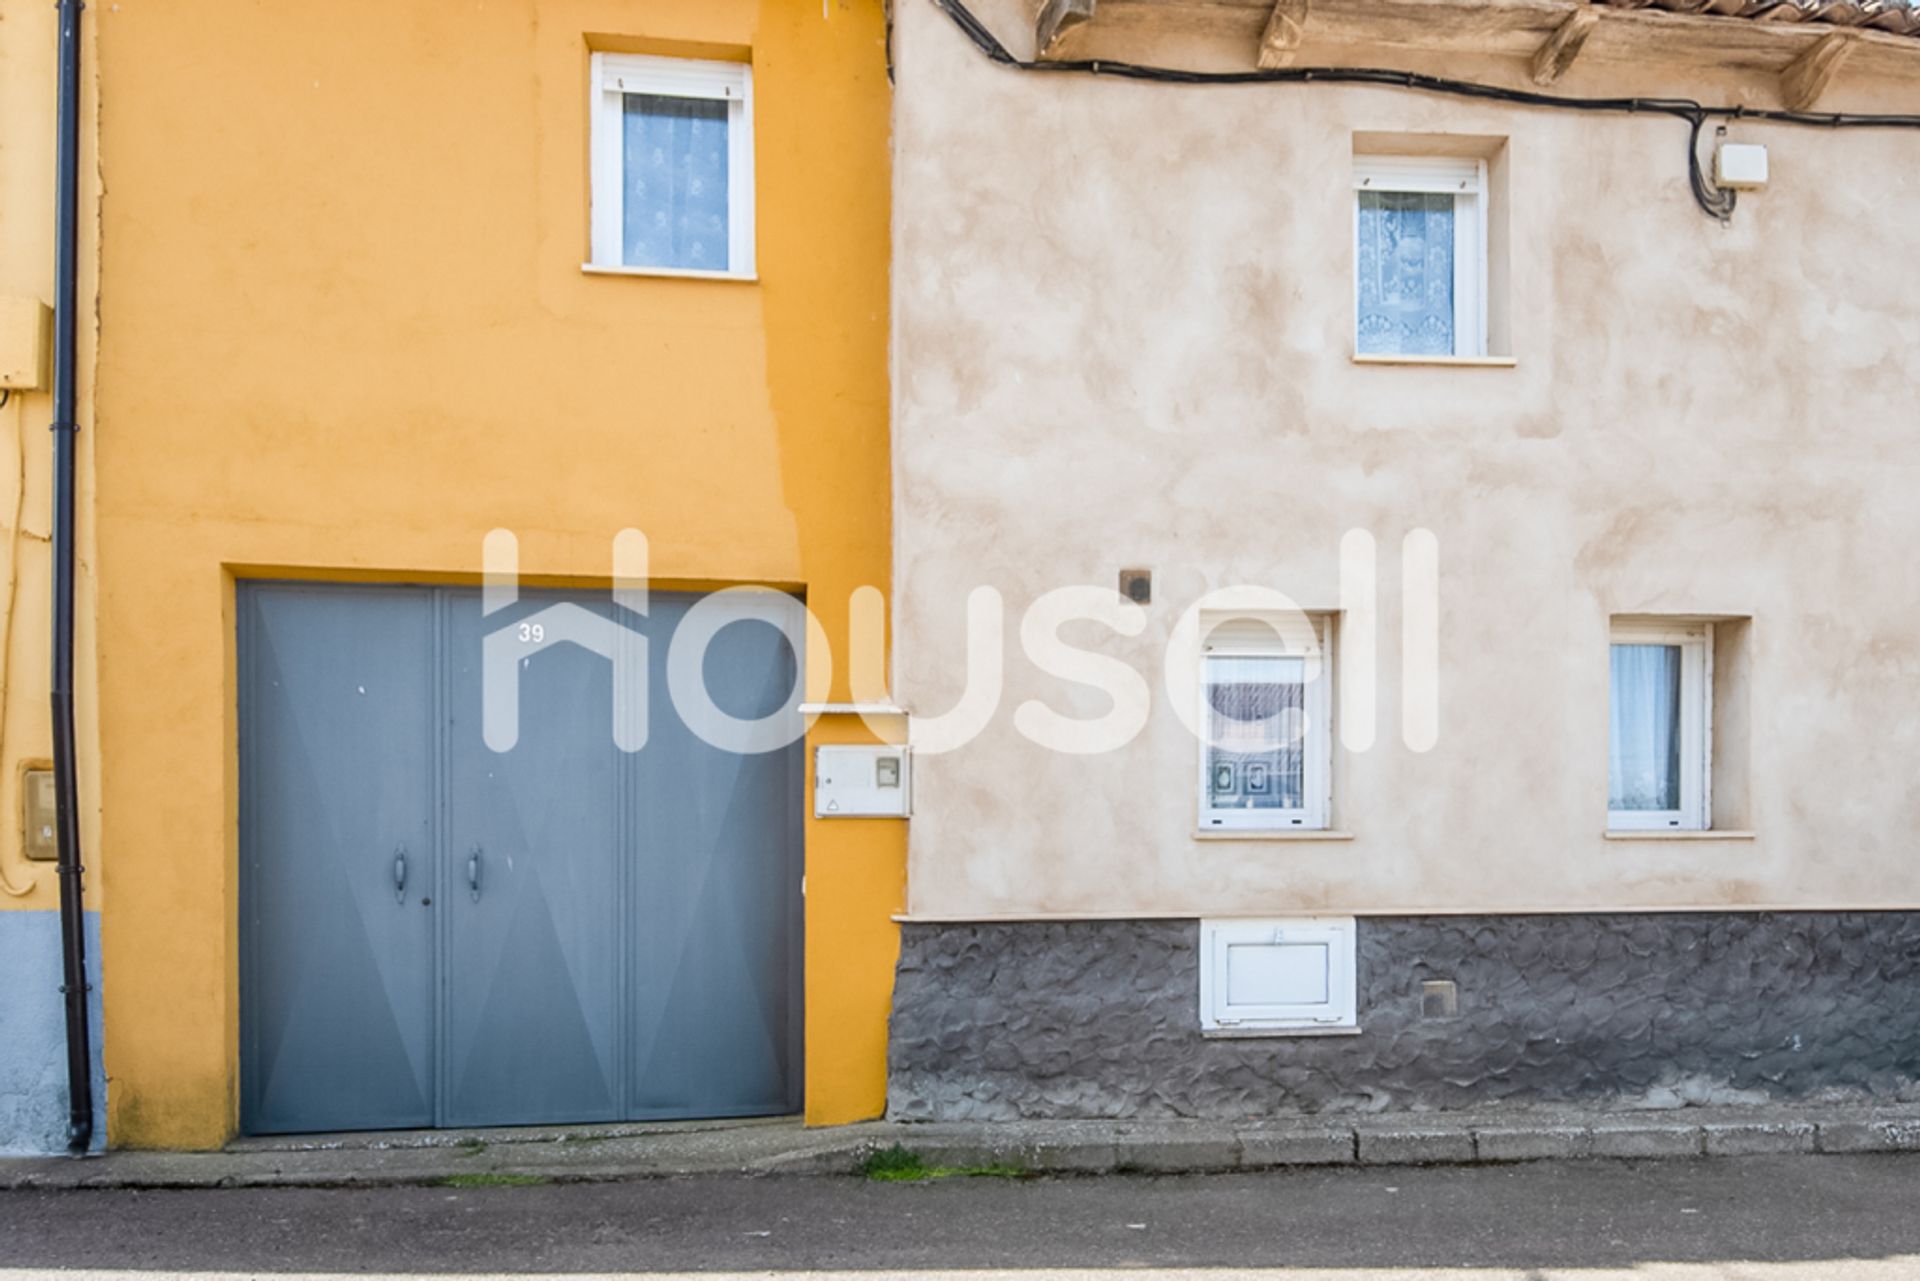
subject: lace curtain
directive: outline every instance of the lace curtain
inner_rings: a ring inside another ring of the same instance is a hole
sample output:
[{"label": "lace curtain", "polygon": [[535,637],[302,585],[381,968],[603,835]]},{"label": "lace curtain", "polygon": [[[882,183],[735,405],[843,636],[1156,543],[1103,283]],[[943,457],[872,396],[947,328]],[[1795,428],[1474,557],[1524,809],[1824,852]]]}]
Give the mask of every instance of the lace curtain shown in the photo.
[{"label": "lace curtain", "polygon": [[1215,809],[1296,809],[1304,807],[1304,661],[1298,658],[1278,657],[1212,657],[1206,663],[1208,707],[1208,802]]},{"label": "lace curtain", "polygon": [[1454,355],[1456,350],[1454,281],[1455,217],[1454,197],[1446,194],[1360,190],[1358,194],[1358,349],[1361,354],[1418,355]]},{"label": "lace curtain", "polygon": [[623,260],[626,265],[719,271],[729,268],[728,109],[727,102],[630,93],[623,98]]},{"label": "lace curtain", "polygon": [[1670,811],[1681,809],[1680,750],[1681,727],[1682,651],[1680,646],[1651,644],[1616,644],[1611,647],[1609,809],[1623,811]]}]

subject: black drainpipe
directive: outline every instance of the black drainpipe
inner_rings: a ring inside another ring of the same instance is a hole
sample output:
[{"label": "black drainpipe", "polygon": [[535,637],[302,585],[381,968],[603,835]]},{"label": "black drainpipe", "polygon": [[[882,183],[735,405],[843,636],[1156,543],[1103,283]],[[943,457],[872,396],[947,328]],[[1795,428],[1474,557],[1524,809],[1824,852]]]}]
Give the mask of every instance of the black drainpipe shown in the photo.
[{"label": "black drainpipe", "polygon": [[81,851],[79,842],[73,684],[75,539],[76,332],[80,111],[80,38],[81,0],[59,0],[54,371],[51,430],[54,434],[53,589],[51,703],[58,862],[69,1099],[69,1150],[82,1155],[90,1149],[93,1132],[92,1072]]}]

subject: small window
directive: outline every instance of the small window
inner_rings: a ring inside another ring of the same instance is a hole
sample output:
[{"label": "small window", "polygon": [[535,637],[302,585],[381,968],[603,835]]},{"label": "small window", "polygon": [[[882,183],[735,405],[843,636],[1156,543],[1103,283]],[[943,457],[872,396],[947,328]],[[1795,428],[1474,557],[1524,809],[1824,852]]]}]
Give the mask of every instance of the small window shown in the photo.
[{"label": "small window", "polygon": [[1310,631],[1261,618],[1235,618],[1215,622],[1206,633],[1202,654],[1200,725],[1202,729],[1199,826],[1203,829],[1307,830],[1327,827],[1331,749],[1330,712],[1332,676],[1323,620],[1313,620]]},{"label": "small window", "polygon": [[1364,356],[1477,357],[1488,354],[1486,162],[1462,158],[1361,156],[1355,162],[1356,353]]},{"label": "small window", "polygon": [[754,274],[754,227],[751,72],[746,64],[618,54],[594,54],[592,61],[591,265],[596,268],[737,278]]},{"label": "small window", "polygon": [[1349,917],[1261,920],[1202,920],[1200,928],[1200,1009],[1202,1030],[1218,1034],[1272,1034],[1350,1031],[1357,1029],[1357,958],[1355,921]]},{"label": "small window", "polygon": [[1618,830],[1703,830],[1708,826],[1712,656],[1712,626],[1646,623],[1614,624],[1610,652],[1609,782],[1609,827]]}]

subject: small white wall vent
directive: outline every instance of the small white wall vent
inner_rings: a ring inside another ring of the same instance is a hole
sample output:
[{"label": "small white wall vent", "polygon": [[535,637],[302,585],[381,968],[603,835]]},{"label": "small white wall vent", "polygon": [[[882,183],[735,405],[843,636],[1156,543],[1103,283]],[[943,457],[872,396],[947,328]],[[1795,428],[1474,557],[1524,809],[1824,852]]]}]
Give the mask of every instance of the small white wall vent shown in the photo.
[{"label": "small white wall vent", "polygon": [[1354,918],[1294,918],[1290,919],[1213,919],[1200,922],[1200,1012],[1203,1032],[1219,1035],[1294,1035],[1357,1032],[1357,973],[1356,928]]}]

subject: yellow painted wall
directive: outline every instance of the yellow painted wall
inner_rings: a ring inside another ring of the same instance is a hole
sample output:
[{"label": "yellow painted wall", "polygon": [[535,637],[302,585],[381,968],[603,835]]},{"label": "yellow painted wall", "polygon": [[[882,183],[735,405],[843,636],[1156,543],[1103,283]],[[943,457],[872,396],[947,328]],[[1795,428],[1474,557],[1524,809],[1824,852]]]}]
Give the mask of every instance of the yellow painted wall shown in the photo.
[{"label": "yellow painted wall", "polygon": [[[39,390],[11,390],[0,408],[0,910],[58,910],[55,864],[23,860],[20,781],[24,768],[49,762],[52,752],[49,701],[51,556],[51,398],[44,377]],[[0,0],[0,298],[51,306],[53,299],[57,13],[46,0]],[[86,135],[82,148],[79,412],[77,511],[76,684],[83,862],[97,868],[99,775],[92,656],[94,609],[91,434],[96,184],[92,138]],[[92,128],[94,101],[90,76],[83,75],[83,136]],[[99,907],[98,876],[88,876],[87,907]],[[11,352],[0,352],[0,366],[8,365]]]},{"label": "yellow painted wall", "polygon": [[[850,590],[889,581],[886,324],[888,102],[881,0],[437,0],[122,0],[96,7],[104,195],[98,455],[107,1063],[114,1145],[198,1147],[223,1142],[237,1124],[236,844],[232,586],[236,573],[428,579],[477,575],[486,530],[516,530],[524,575],[605,581],[615,531],[643,528],[660,583],[759,581],[802,584],[840,654]],[[586,275],[588,50],[638,41],[750,46],[755,74],[759,282],[749,284]],[[807,1118],[819,1124],[876,1115],[883,1107],[885,1026],[904,885],[903,823],[807,823]],[[854,732],[825,722],[817,738]]]}]

